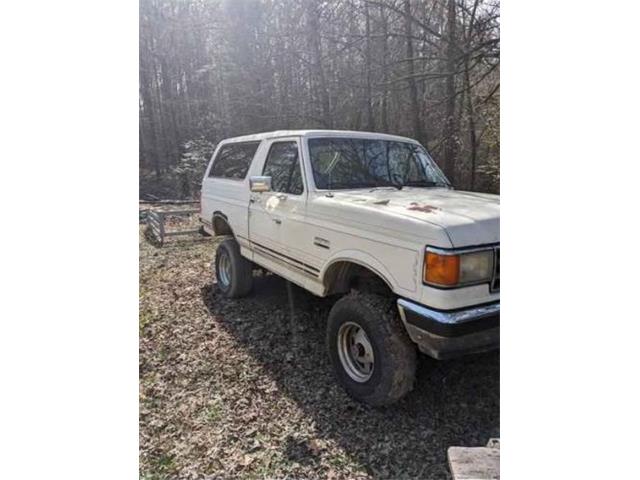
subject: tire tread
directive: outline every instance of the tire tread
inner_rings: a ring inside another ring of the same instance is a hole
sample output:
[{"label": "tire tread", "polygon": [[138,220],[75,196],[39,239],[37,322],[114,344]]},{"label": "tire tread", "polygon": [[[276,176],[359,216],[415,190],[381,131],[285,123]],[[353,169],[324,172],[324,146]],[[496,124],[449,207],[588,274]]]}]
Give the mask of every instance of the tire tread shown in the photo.
[{"label": "tire tread", "polygon": [[[222,293],[228,298],[239,298],[247,295],[251,290],[253,283],[253,272],[252,263],[241,255],[240,250],[240,246],[234,238],[230,237],[225,239],[218,245],[217,252],[224,248],[229,255],[232,265],[232,275],[230,288]],[[217,274],[217,259],[216,261],[216,276]],[[216,257],[219,255],[216,252]]]},{"label": "tire tread", "polygon": [[337,331],[336,322],[340,322],[343,315],[355,312],[366,322],[375,322],[375,326],[381,333],[381,341],[384,351],[388,356],[387,362],[391,365],[391,369],[385,369],[379,386],[363,397],[351,386],[349,381],[345,382],[338,376],[348,393],[355,398],[373,406],[383,406],[391,404],[399,400],[413,389],[415,378],[417,358],[416,348],[409,338],[400,319],[395,306],[395,299],[376,294],[359,292],[352,292],[339,300],[332,309],[329,316],[329,323],[327,331],[327,344],[334,367],[342,369],[341,365],[332,352],[332,345],[335,339],[332,335],[332,331]]}]

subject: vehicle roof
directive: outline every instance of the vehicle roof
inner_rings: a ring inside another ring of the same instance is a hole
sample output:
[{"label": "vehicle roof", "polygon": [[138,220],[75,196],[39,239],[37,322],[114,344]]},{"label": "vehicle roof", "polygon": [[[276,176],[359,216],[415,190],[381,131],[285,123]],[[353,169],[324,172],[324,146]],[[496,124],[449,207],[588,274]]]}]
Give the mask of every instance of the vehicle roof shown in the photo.
[{"label": "vehicle roof", "polygon": [[320,137],[341,137],[384,140],[392,140],[405,142],[418,143],[416,140],[410,138],[382,133],[344,130],[279,130],[235,137],[225,139],[220,143],[229,143],[253,141],[258,141],[283,137],[303,137],[307,138]]}]

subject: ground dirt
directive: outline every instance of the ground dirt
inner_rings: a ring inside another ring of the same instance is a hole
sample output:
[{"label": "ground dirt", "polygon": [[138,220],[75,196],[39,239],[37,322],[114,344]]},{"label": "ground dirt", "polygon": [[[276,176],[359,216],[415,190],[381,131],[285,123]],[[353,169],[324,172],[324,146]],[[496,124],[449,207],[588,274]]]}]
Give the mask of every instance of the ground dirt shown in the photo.
[{"label": "ground dirt", "polygon": [[482,446],[492,437],[499,437],[499,353],[492,353],[443,362],[420,358],[416,387],[410,395],[391,407],[376,410],[352,401],[336,383],[325,350],[325,326],[329,310],[336,299],[318,299],[300,288],[292,287],[293,319],[286,281],[274,275],[255,274],[254,290],[246,299],[225,300],[217,290],[211,267],[217,241],[209,237],[173,238],[161,249],[149,243],[140,229],[140,344],[139,367],[140,477],[147,480],[178,478],[280,478],[311,479],[408,478],[433,479],[449,478],[446,457],[447,446]]}]

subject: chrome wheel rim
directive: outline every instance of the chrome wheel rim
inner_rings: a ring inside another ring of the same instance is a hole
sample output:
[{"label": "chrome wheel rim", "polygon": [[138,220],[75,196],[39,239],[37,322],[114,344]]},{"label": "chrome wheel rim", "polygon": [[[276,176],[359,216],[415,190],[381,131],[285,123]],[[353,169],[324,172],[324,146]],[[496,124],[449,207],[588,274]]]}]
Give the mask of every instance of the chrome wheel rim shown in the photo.
[{"label": "chrome wheel rim", "polygon": [[225,288],[229,287],[231,276],[231,264],[229,256],[226,251],[222,250],[219,255],[220,255],[218,263],[218,280],[221,285]]},{"label": "chrome wheel rim", "polygon": [[363,383],[370,379],[373,373],[374,367],[374,355],[372,345],[364,329],[354,322],[346,322],[339,328],[337,341],[338,345],[338,354],[342,365],[349,377],[359,383]]}]

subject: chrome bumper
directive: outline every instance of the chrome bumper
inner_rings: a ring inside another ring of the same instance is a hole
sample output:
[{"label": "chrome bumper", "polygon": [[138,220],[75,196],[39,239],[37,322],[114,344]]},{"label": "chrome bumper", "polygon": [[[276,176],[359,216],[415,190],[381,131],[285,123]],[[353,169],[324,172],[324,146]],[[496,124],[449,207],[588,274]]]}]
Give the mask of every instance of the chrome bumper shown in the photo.
[{"label": "chrome bumper", "polygon": [[499,347],[499,328],[500,306],[499,302],[481,306],[473,307],[452,311],[440,311],[403,299],[398,299],[398,308],[401,318],[412,341],[417,344],[422,352],[436,359],[448,358],[495,349]]}]

